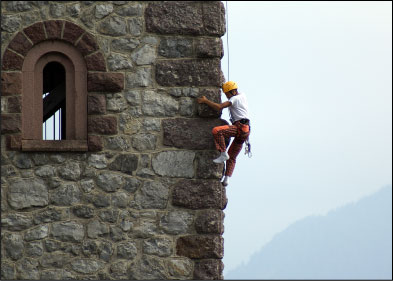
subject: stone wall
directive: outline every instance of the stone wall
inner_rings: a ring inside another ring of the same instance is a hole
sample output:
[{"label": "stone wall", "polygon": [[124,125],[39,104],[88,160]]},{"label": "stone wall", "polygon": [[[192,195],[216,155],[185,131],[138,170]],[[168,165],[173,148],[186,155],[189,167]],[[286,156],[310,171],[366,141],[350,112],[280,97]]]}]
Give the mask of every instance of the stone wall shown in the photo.
[{"label": "stone wall", "polygon": [[[221,37],[225,32],[224,9],[222,2],[66,1],[2,1],[1,28],[2,42],[1,135],[1,279],[222,279],[223,233],[224,208],[227,202],[225,191],[219,181],[223,167],[210,161],[217,156],[210,130],[215,126],[225,123],[216,112],[196,102],[196,97],[203,95],[220,102],[220,86],[223,80],[220,63],[223,53]],[[32,47],[46,40],[61,40],[73,45],[84,57],[88,70],[88,152],[24,152],[20,151],[22,106],[21,97],[21,67],[24,58]]]}]

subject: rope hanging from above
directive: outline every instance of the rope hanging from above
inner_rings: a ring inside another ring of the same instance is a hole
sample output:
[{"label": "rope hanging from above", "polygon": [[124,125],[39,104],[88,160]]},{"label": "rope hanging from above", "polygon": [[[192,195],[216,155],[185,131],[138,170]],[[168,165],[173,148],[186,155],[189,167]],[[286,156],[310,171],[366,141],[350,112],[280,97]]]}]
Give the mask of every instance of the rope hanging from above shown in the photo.
[{"label": "rope hanging from above", "polygon": [[228,1],[226,1],[226,23],[227,45],[227,64],[228,70],[227,68],[228,74],[227,81],[230,81],[229,72],[229,16],[228,5]]}]

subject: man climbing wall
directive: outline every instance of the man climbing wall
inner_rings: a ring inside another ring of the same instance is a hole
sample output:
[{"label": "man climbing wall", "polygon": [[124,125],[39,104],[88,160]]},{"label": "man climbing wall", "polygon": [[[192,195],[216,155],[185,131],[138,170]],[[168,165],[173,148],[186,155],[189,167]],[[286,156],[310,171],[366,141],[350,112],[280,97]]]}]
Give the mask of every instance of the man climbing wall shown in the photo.
[{"label": "man climbing wall", "polygon": [[[215,110],[220,111],[225,108],[229,108],[231,125],[229,125],[214,127],[212,132],[217,150],[221,152],[220,156],[216,159],[212,160],[216,163],[222,163],[226,160],[226,167],[225,176],[222,184],[227,187],[228,183],[228,179],[232,176],[236,162],[236,158],[241,150],[244,142],[248,139],[250,132],[250,121],[248,115],[248,106],[246,97],[244,93],[239,93],[237,84],[231,80],[222,85],[222,89],[229,101],[220,104],[212,102],[204,96],[197,99],[198,103],[204,103]],[[229,149],[227,154],[226,150],[225,138],[230,138],[235,137]]]}]

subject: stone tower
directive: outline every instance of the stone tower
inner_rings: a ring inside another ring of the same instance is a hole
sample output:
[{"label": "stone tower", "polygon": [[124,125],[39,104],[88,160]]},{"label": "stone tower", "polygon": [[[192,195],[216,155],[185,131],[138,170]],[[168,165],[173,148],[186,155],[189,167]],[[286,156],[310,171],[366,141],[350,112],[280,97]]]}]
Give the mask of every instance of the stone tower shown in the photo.
[{"label": "stone tower", "polygon": [[[2,45],[1,100],[1,279],[222,279],[223,263],[223,211],[227,202],[225,190],[219,183],[223,167],[210,161],[217,156],[211,133],[213,127],[224,123],[219,114],[196,102],[196,97],[204,95],[220,103],[220,85],[224,82],[220,63],[223,53],[221,37],[225,32],[225,12],[222,2],[100,1],[2,1],[1,26]],[[46,137],[46,124],[54,115],[55,109],[60,111],[57,125],[61,128],[58,139]]]}]

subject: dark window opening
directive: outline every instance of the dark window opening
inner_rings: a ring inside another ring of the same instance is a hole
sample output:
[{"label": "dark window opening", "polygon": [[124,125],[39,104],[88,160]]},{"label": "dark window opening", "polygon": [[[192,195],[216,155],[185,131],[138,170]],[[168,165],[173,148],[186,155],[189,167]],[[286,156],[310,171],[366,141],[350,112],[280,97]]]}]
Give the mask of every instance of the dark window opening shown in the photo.
[{"label": "dark window opening", "polygon": [[66,139],[66,101],[65,70],[61,64],[57,62],[50,62],[44,67],[43,72],[43,136],[43,140],[62,140]]}]

